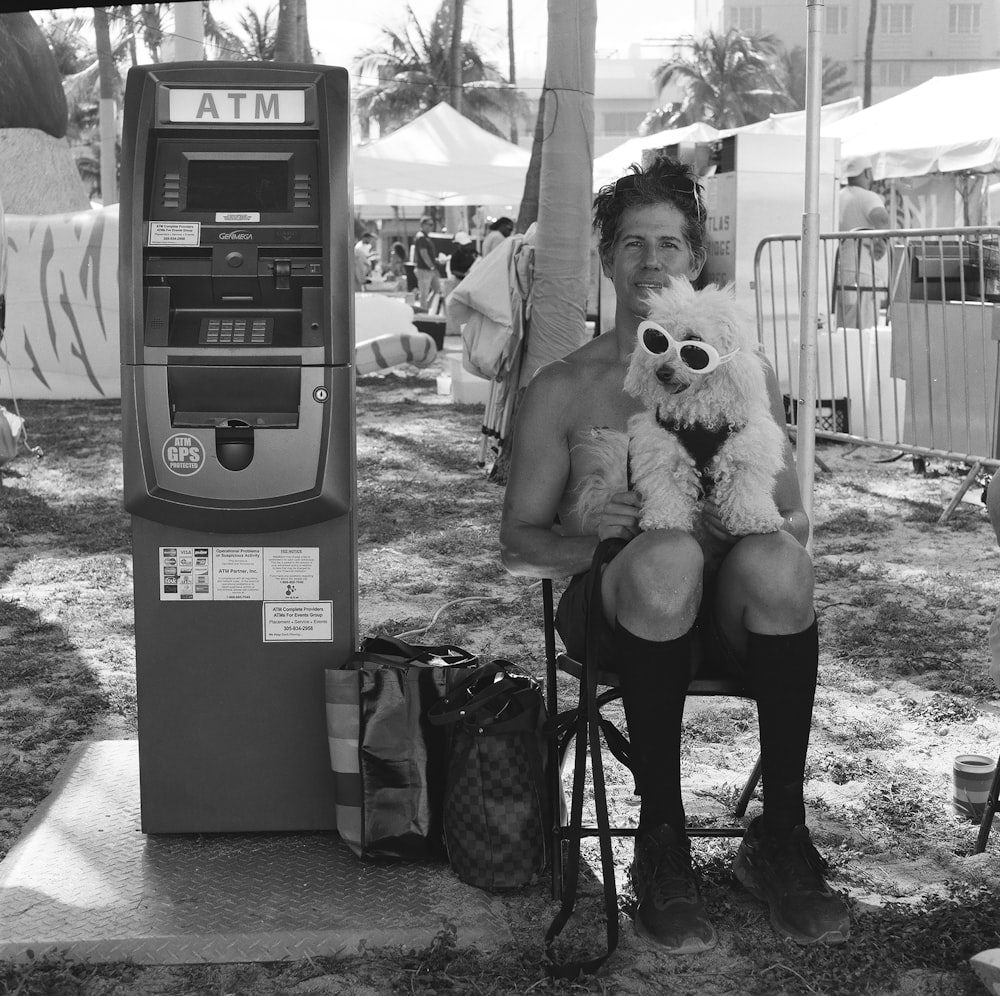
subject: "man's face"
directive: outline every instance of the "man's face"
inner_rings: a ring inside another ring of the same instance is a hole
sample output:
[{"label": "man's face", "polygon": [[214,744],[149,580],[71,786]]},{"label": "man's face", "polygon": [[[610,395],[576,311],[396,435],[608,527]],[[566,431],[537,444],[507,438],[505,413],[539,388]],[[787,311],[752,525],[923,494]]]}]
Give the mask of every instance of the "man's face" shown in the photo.
[{"label": "man's face", "polygon": [[704,263],[704,257],[693,253],[684,232],[684,214],[672,204],[660,203],[629,208],[623,212],[619,234],[612,249],[612,259],[603,263],[604,272],[613,282],[619,304],[624,304],[633,315],[644,317],[648,314],[647,296],[669,284],[669,278],[683,276],[693,281],[699,274]]}]

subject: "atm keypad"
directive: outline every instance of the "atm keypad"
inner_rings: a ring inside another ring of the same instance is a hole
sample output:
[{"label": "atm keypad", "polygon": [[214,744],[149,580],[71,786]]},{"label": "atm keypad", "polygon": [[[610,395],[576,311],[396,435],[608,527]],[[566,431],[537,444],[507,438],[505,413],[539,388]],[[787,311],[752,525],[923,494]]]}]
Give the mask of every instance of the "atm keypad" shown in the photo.
[{"label": "atm keypad", "polygon": [[273,332],[273,318],[246,316],[227,318],[206,318],[202,319],[198,345],[219,346],[239,345],[254,346],[266,346],[272,344]]}]

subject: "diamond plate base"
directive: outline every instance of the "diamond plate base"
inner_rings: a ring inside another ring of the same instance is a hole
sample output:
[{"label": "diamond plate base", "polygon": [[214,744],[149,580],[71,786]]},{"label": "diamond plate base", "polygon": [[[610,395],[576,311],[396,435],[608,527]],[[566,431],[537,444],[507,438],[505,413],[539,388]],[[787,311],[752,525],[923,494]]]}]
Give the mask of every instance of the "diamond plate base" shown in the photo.
[{"label": "diamond plate base", "polygon": [[133,961],[138,964],[220,963],[292,960],[310,956],[336,956],[384,946],[423,947],[448,923],[458,926],[458,943],[486,948],[511,938],[500,904],[486,893],[462,884],[446,866],[414,863],[374,864],[360,862],[333,833],[275,834],[145,835],[140,832],[137,741],[105,741],[81,745],[71,754],[48,796],[0,866],[0,958],[20,962],[54,953],[85,962]]}]

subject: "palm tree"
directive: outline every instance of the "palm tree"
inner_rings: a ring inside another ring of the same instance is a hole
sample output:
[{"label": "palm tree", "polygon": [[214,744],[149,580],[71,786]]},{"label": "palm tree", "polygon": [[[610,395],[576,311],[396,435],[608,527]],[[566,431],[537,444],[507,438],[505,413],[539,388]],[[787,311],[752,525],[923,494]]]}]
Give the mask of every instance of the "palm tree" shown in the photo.
[{"label": "palm tree", "polygon": [[680,101],[651,113],[642,125],[646,132],[704,122],[721,129],[736,127],[764,119],[771,113],[793,109],[777,66],[782,47],[776,37],[768,34],[745,35],[734,28],[723,34],[709,31],[704,38],[693,43],[689,56],[675,56],[654,70],[654,81],[660,94],[669,84],[678,84],[684,92]]},{"label": "palm tree", "polygon": [[239,17],[238,22],[239,29],[234,35],[239,46],[240,55],[228,58],[240,58],[250,61],[271,61],[275,60],[276,40],[277,8],[272,4],[261,17],[252,6],[247,6]]},{"label": "palm tree", "polygon": [[[781,64],[786,92],[794,104],[794,109],[804,109],[806,101],[806,49],[802,46],[796,46],[782,54]],[[822,103],[827,103],[837,100],[849,89],[848,70],[845,64],[822,57]]]},{"label": "palm tree", "polygon": [[306,0],[279,0],[274,57],[276,61],[289,62],[312,63],[313,57],[309,39],[306,4]]},{"label": "palm tree", "polygon": [[498,69],[485,61],[474,43],[460,40],[457,71],[453,78],[452,46],[456,27],[456,0],[443,0],[428,30],[421,25],[410,5],[406,7],[407,21],[401,29],[383,28],[381,44],[364,49],[357,58],[359,72],[364,77],[377,80],[362,88],[355,99],[362,137],[368,138],[370,121],[377,122],[382,133],[386,135],[442,101],[456,106],[455,89],[460,91],[461,112],[479,126],[501,137],[505,137],[492,119],[509,120],[513,109],[520,109],[524,99],[504,78]]},{"label": "palm tree", "polygon": [[871,105],[873,56],[874,52],[874,40],[877,16],[877,6],[878,0],[870,0],[869,18],[866,33],[866,42],[864,58],[863,97],[863,106],[867,108]]}]

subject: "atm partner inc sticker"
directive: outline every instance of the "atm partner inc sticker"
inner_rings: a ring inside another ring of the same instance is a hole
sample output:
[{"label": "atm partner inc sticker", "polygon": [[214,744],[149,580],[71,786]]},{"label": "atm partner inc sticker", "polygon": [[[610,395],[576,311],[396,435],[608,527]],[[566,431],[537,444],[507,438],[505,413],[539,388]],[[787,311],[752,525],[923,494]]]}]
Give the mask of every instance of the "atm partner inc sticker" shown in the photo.
[{"label": "atm partner inc sticker", "polygon": [[179,476],[191,476],[201,470],[204,465],[206,457],[205,448],[198,437],[183,433],[178,433],[171,436],[164,442],[162,450],[162,460],[169,471]]}]

